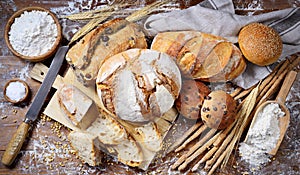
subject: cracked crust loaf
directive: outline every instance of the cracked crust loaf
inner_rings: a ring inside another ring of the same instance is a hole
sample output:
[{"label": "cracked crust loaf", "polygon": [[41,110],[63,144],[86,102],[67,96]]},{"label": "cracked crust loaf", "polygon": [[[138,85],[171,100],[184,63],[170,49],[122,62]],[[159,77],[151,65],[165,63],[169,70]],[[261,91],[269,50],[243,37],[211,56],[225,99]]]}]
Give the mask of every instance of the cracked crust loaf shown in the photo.
[{"label": "cracked crust loaf", "polygon": [[175,62],[167,54],[152,50],[146,49],[132,49],[125,51],[111,57],[104,62],[99,71],[96,83],[98,96],[106,109],[123,120],[131,122],[146,122],[154,120],[156,117],[160,117],[172,107],[176,98],[178,97],[181,86],[181,76],[180,71]]}]

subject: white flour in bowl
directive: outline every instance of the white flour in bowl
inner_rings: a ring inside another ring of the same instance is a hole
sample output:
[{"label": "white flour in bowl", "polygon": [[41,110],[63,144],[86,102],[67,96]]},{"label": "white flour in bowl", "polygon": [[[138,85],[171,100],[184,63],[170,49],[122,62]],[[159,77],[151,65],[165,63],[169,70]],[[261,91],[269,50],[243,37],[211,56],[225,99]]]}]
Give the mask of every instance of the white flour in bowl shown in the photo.
[{"label": "white flour in bowl", "polygon": [[54,20],[48,12],[34,10],[29,12],[25,11],[20,17],[16,18],[14,22],[11,26],[9,33],[9,40],[14,50],[23,55],[28,56],[38,56],[44,54],[52,48],[56,40],[58,34],[58,30]]},{"label": "white flour in bowl", "polygon": [[239,151],[241,155],[242,160],[244,160],[252,166],[256,167],[269,161],[270,161],[270,157],[268,154],[276,145],[280,135],[279,121],[278,118],[284,116],[285,114],[280,108],[277,103],[270,103],[265,106],[259,113],[251,128],[249,129],[248,134],[248,138],[246,142],[240,143]]}]

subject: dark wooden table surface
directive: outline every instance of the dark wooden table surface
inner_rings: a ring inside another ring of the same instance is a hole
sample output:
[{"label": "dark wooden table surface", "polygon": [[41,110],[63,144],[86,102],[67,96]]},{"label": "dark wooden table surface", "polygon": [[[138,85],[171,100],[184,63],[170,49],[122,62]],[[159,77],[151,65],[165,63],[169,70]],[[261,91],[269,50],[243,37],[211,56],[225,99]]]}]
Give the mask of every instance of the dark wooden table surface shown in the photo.
[{"label": "dark wooden table surface", "polygon": [[[66,139],[66,137],[69,131],[58,123],[43,116],[41,116],[30,133],[30,138],[24,145],[21,152],[12,167],[6,167],[0,163],[0,174],[101,174],[149,174],[154,171],[157,174],[179,174],[184,172],[171,171],[169,167],[179,155],[170,154],[163,158],[163,163],[150,165],[149,171],[145,172],[116,163],[115,159],[108,156],[105,159],[104,164],[98,167],[90,167],[82,163],[70,151],[71,149]],[[24,115],[30,104],[40,85],[41,84],[31,79],[28,74],[34,63],[30,63],[22,60],[12,55],[6,45],[3,37],[0,37],[0,158],[2,156],[7,144],[18,126],[24,120]],[[299,146],[300,142],[299,130],[300,124],[299,112],[300,106],[300,98],[297,94],[300,90],[299,75],[287,99],[287,105],[291,112],[291,123],[286,136],[277,155],[274,160],[255,174],[299,174],[299,158],[300,150]],[[0,35],[3,36],[5,25],[8,19],[15,11],[27,6],[39,6],[47,8],[58,15],[74,13],[84,10],[93,9],[114,1],[82,0],[10,0],[6,1],[0,0]],[[267,0],[251,1],[233,0],[237,14],[246,15],[253,15],[286,8],[300,6],[299,0]],[[3,97],[3,89],[5,82],[13,78],[20,78],[28,82],[30,87],[31,95],[30,101],[19,105],[13,105],[5,101]],[[217,174],[242,174],[250,171],[247,166],[232,160],[226,169]],[[186,1],[179,1],[167,7],[171,9],[185,8],[201,2],[201,0],[188,0]],[[154,1],[146,1],[132,0],[129,2],[136,2],[136,6],[131,8],[137,8]],[[185,121],[178,119],[178,124],[179,128],[187,129],[188,125]],[[183,173],[192,174],[188,171]],[[49,64],[49,60],[44,63]]]}]

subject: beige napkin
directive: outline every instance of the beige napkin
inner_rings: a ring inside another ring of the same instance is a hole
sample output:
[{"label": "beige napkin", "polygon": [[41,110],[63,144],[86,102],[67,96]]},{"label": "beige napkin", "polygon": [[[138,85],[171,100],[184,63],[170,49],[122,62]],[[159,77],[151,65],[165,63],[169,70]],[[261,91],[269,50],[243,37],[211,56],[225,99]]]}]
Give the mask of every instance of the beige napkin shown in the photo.
[{"label": "beige napkin", "polygon": [[[242,27],[249,23],[258,22],[263,23],[275,29],[280,35],[284,44],[282,53],[280,60],[284,59],[289,55],[300,52],[300,8],[290,8],[252,16],[244,16],[235,14],[233,3],[229,0],[205,0],[199,4],[188,9],[172,11],[172,12],[156,14],[148,17],[144,23],[144,28],[148,35],[153,36],[160,32],[190,30],[195,30],[221,36],[226,38],[236,44],[238,33]],[[246,71],[232,82],[246,89],[254,85],[267,76],[271,72],[274,65],[263,67],[258,66],[248,63]]]}]

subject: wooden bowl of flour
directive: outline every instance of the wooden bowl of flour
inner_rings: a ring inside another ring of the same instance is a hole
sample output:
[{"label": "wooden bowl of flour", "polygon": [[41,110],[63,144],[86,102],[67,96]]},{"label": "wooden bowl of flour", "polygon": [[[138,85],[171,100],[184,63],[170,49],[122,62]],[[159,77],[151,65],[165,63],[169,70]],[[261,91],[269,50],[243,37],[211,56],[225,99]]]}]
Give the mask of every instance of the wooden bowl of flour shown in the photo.
[{"label": "wooden bowl of flour", "polygon": [[16,12],[11,16],[6,25],[5,28],[4,38],[8,47],[14,55],[18,57],[29,61],[36,62],[44,60],[52,56],[56,51],[62,39],[62,32],[60,24],[56,16],[51,12],[47,9],[40,7],[28,7],[20,10]]}]

